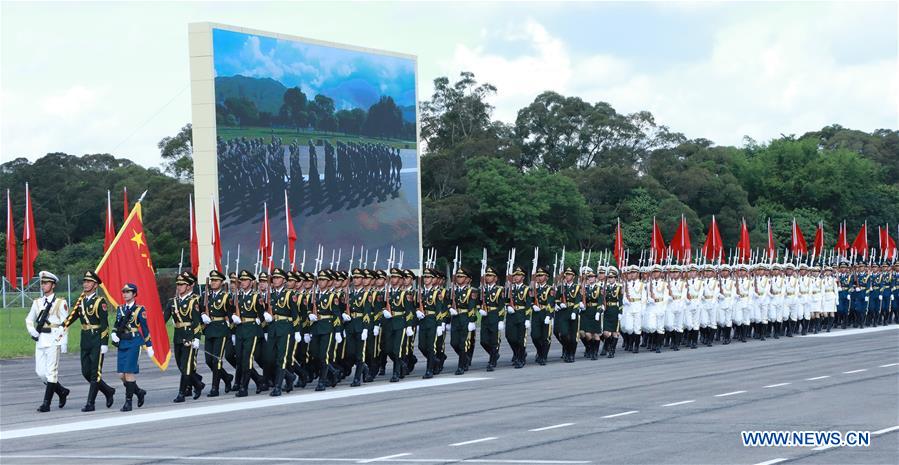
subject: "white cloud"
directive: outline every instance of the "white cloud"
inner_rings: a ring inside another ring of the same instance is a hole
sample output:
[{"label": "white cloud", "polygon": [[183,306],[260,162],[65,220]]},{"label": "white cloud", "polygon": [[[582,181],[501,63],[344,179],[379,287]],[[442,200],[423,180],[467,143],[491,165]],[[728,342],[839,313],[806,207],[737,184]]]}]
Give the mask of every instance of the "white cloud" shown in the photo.
[{"label": "white cloud", "polygon": [[96,90],[80,85],[76,85],[67,89],[60,93],[48,95],[41,100],[41,107],[46,114],[50,116],[69,118],[83,115],[90,111],[95,107],[100,93]]}]

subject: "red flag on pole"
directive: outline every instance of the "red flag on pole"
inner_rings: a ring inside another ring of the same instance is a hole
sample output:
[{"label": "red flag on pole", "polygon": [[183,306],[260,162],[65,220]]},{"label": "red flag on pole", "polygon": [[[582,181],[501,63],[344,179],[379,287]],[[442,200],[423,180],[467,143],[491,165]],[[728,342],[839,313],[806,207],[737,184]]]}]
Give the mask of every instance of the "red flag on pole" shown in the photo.
[{"label": "red flag on pole", "polygon": [[137,303],[144,306],[147,311],[147,319],[154,351],[153,362],[162,370],[166,369],[170,356],[170,347],[156,282],[154,269],[142,220],[141,202],[139,200],[126,219],[110,247],[105,253],[95,271],[103,282],[102,286],[113,305],[119,305],[122,287],[127,283],[133,283],[138,287]]},{"label": "red flag on pole", "polygon": [[623,237],[621,228],[620,217],[617,221],[615,241],[614,242],[614,248],[613,252],[618,268],[621,269],[625,253],[624,248]]},{"label": "red flag on pole", "polygon": [[896,252],[896,245],[894,241],[889,234],[889,226],[888,224],[883,228],[878,227],[880,231],[880,243],[881,257],[888,259],[893,259]]},{"label": "red flag on pole", "polygon": [[115,225],[112,221],[112,195],[107,188],[106,193],[106,226],[104,226],[103,237],[103,251],[105,252],[109,250],[109,246],[115,238]]},{"label": "red flag on pole", "polygon": [[287,191],[285,189],[285,207],[286,227],[288,246],[288,259],[290,262],[290,270],[295,271],[295,265],[294,261],[295,257],[295,246],[297,239],[297,235],[293,223],[288,201]]},{"label": "red flag on pole", "polygon": [[747,225],[744,218],[741,223],[740,239],[737,245],[737,255],[741,261],[749,262],[751,258],[751,248],[749,234]]},{"label": "red flag on pole", "polygon": [[124,222],[127,218],[129,214],[130,210],[128,199],[127,191],[127,187],[123,187],[123,220]]},{"label": "red flag on pole", "polygon": [[222,253],[220,233],[214,198],[212,201],[212,222],[213,226],[212,233],[212,241],[213,253],[215,269],[221,272],[225,269],[222,266]]},{"label": "red flag on pole", "polygon": [[845,256],[850,249],[850,244],[848,243],[847,234],[848,236],[847,227],[845,221],[840,224],[838,238],[834,248],[841,256]]},{"label": "red flag on pole", "polygon": [[824,235],[823,222],[819,222],[815,235],[813,246],[813,254],[816,256],[821,256],[824,251]]},{"label": "red flag on pole", "polygon": [[867,230],[867,223],[865,222],[855,238],[851,246],[851,250],[855,251],[857,255],[861,256],[863,259],[867,257],[868,253]]},{"label": "red flag on pole", "polygon": [[190,229],[190,260],[192,273],[196,276],[199,271],[199,263],[198,240],[196,222],[195,209],[192,200],[192,195],[189,195],[189,207]]},{"label": "red flag on pole", "polygon": [[691,259],[692,247],[687,223],[683,214],[682,215],[681,221],[675,234],[670,244],[674,257],[682,263],[690,263]]},{"label": "red flag on pole", "polygon": [[713,215],[712,221],[710,225],[709,230],[703,249],[703,253],[710,263],[716,259],[716,258],[720,260],[723,256],[723,246],[719,230],[715,216]]},{"label": "red flag on pole", "polygon": [[654,216],[653,221],[653,227],[650,252],[651,252],[654,263],[661,263],[666,257],[666,248],[663,236],[661,230],[658,225]]},{"label": "red flag on pole", "polygon": [[791,251],[793,255],[800,255],[808,253],[808,247],[801,230],[796,221],[793,217],[792,227],[791,244]]},{"label": "red flag on pole", "polygon": [[269,227],[267,203],[264,203],[264,217],[260,236],[259,249],[261,256],[262,269],[267,270],[270,268],[271,262],[271,250],[272,244]]},{"label": "red flag on pole", "polygon": [[17,243],[14,227],[13,215],[10,190],[7,188],[7,217],[6,240],[6,278],[14,290],[18,287],[17,282],[18,278],[17,275]]},{"label": "red flag on pole", "polygon": [[770,217],[767,222],[768,232],[767,249],[766,251],[769,262],[773,262],[776,258],[776,252],[777,254],[776,245],[774,240],[773,231],[771,225]]},{"label": "red flag on pole", "polygon": [[23,226],[23,259],[22,268],[23,278],[25,283],[29,282],[34,276],[34,264],[39,252],[36,239],[36,233],[34,225],[34,219],[30,194],[30,189],[28,183],[26,183],[26,203],[25,220]]}]

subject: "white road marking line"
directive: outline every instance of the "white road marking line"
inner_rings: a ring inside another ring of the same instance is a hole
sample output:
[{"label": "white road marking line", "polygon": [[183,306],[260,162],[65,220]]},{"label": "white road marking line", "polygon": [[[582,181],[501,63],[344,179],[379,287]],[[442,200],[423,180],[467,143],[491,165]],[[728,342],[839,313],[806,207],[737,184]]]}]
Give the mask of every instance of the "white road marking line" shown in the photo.
[{"label": "white road marking line", "polygon": [[899,430],[899,425],[891,427],[872,432],[873,435],[878,435],[887,433],[893,431]]},{"label": "white road marking line", "polygon": [[449,446],[453,447],[471,444],[476,443],[484,442],[497,439],[497,437],[487,437],[483,438],[472,440],[457,443],[449,444]]},{"label": "white road marking line", "polygon": [[563,423],[561,424],[554,425],[538,428],[528,430],[532,432],[536,432],[543,431],[558,428],[574,425],[574,423]]},{"label": "white road marking line", "polygon": [[878,367],[884,368],[899,365],[899,363],[893,363],[889,364],[881,365]]},{"label": "white road marking line", "polygon": [[754,465],[771,465],[782,462],[788,460],[785,458],[778,458],[763,462],[761,462]]},{"label": "white road marking line", "polygon": [[19,429],[0,431],[0,440],[12,439],[120,426],[225,413],[286,405],[324,401],[358,396],[439,386],[482,380],[490,378],[445,378],[443,379],[419,380],[409,382],[362,387],[354,390],[337,390],[320,393],[313,393],[252,400],[237,399],[233,401],[214,405],[162,411],[149,413],[80,421]]},{"label": "white road marking line", "polygon": [[411,453],[398,453],[400,454],[395,454],[387,456],[380,457],[372,459],[360,460],[356,463],[369,463],[387,460],[387,459],[391,459],[406,456],[411,455]]},{"label": "white road marking line", "polygon": [[664,404],[663,407],[668,407],[681,405],[695,402],[695,400],[685,400],[687,401],[673,402],[675,403]]},{"label": "white road marking line", "polygon": [[617,417],[638,413],[638,411],[634,410],[630,411],[628,411],[615,414],[613,414],[600,417],[602,418],[612,418]]},{"label": "white road marking line", "polygon": [[791,384],[790,382],[783,382],[785,383],[781,383],[764,386],[763,388],[771,388],[783,386]]},{"label": "white road marking line", "polygon": [[833,444],[828,444],[830,445],[825,445],[816,447],[811,450],[815,451],[821,451],[833,448],[838,447],[837,445]]},{"label": "white road marking line", "polygon": [[[217,462],[266,462],[270,461],[279,462],[351,462],[361,463],[370,459],[351,458],[293,457],[242,457],[202,456],[158,456],[112,455],[96,456],[74,455],[4,455],[4,459],[76,459],[99,460],[128,460],[165,461],[186,462],[190,461]],[[588,464],[593,462],[586,460],[551,460],[529,459],[463,459],[421,458],[392,458],[390,462],[417,463],[431,462],[442,463],[489,463],[512,464],[546,464],[551,465]],[[376,460],[387,460],[386,456]]]},{"label": "white road marking line", "polygon": [[738,391],[736,391],[725,393],[715,395],[715,397],[723,397],[740,394],[747,392],[748,391],[742,390]]},{"label": "white road marking line", "polygon": [[862,372],[867,371],[867,369],[857,369],[859,370],[854,370],[843,372],[845,374],[850,374]]},{"label": "white road marking line", "polygon": [[805,338],[826,338],[857,335],[899,329],[899,325],[891,325],[889,326],[881,327],[863,328],[847,330],[842,330],[837,332],[813,334],[800,337]]},{"label": "white road marking line", "polygon": [[831,376],[827,375],[823,375],[825,376],[820,376],[811,378],[807,378],[806,381],[813,381],[828,378]]}]

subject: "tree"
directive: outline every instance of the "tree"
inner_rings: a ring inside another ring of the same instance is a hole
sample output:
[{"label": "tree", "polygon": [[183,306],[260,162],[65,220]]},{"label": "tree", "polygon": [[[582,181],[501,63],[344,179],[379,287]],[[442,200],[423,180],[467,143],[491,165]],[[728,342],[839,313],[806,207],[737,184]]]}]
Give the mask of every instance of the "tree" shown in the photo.
[{"label": "tree", "polygon": [[382,96],[377,103],[373,104],[368,110],[367,117],[363,126],[363,134],[376,137],[392,137],[399,138],[402,134],[403,127],[402,112],[390,96]]},{"label": "tree", "polygon": [[332,98],[319,94],[314,97],[313,101],[308,103],[308,112],[310,119],[311,126],[322,131],[337,131],[338,122],[334,114],[335,108],[333,99]]},{"label": "tree", "polygon": [[192,140],[192,125],[188,123],[173,137],[167,136],[160,140],[157,146],[160,150],[160,154],[163,160],[164,170],[167,174],[171,175],[180,180],[185,181],[193,181]]},{"label": "tree", "polygon": [[429,151],[437,151],[454,147],[458,144],[470,139],[480,137],[491,128],[491,115],[493,107],[485,100],[496,92],[496,88],[488,83],[478,84],[472,72],[462,72],[458,81],[451,86],[447,77],[441,77],[434,80],[434,92],[431,99],[421,103],[421,136],[426,143]]},{"label": "tree", "polygon": [[279,116],[285,123],[294,127],[298,134],[300,128],[307,127],[309,120],[309,116],[307,110],[307,97],[298,87],[294,87],[285,91],[282,100],[283,102],[279,112]]}]

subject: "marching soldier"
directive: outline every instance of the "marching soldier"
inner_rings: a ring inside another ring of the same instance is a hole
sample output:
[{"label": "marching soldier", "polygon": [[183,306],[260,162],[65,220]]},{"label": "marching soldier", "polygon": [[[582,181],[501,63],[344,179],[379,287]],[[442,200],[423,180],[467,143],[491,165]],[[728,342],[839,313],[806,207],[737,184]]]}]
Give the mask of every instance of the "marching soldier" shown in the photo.
[{"label": "marching soldier", "polygon": [[648,337],[647,350],[654,351],[660,354],[665,331],[664,327],[666,308],[670,297],[666,279],[662,279],[662,267],[657,264],[651,267],[651,271],[650,278],[648,282],[648,295],[646,309],[645,313],[644,328],[647,332],[643,335]]},{"label": "marching soldier", "polygon": [[334,359],[335,346],[342,341],[342,334],[335,331],[335,320],[340,318],[342,311],[338,294],[331,289],[332,276],[328,270],[320,270],[317,277],[319,289],[315,299],[313,311],[309,316],[312,326],[312,335],[309,347],[310,356],[318,363],[319,380],[315,390],[324,391],[328,386],[333,387],[337,384],[336,374],[331,364]]},{"label": "marching soldier", "polygon": [[646,304],[646,289],[643,281],[639,275],[639,268],[635,265],[631,265],[622,270],[625,278],[624,289],[623,312],[622,328],[624,332],[624,351],[631,350],[634,354],[639,353],[640,342],[642,327],[642,319],[643,309]]},{"label": "marching soldier", "polygon": [[670,279],[668,284],[670,300],[666,306],[665,321],[665,329],[671,339],[670,348],[675,351],[679,351],[683,340],[684,322],[684,318],[686,302],[686,282],[685,277],[686,273],[682,267],[673,264],[670,268],[674,277]]},{"label": "marching soldier", "polygon": [[701,319],[702,309],[704,305],[703,298],[703,280],[699,275],[699,267],[695,264],[689,264],[687,270],[687,278],[685,288],[685,301],[684,324],[687,331],[687,345],[692,349],[696,349],[699,338],[699,334],[701,326]]},{"label": "marching soldier", "polygon": [[496,285],[497,276],[495,270],[488,266],[485,272],[481,307],[479,311],[481,318],[480,328],[481,332],[480,344],[489,356],[487,371],[494,371],[499,357],[499,343],[500,333],[505,328],[503,320],[506,314],[505,301],[502,288]]},{"label": "marching soldier", "polygon": [[552,286],[547,283],[549,275],[547,270],[543,267],[538,267],[534,277],[535,282],[533,299],[531,303],[532,312],[530,329],[532,341],[536,349],[535,362],[541,366],[545,365],[551,343],[551,326],[555,305],[555,295]]},{"label": "marching soldier", "polygon": [[578,313],[585,308],[580,284],[575,281],[576,273],[573,268],[569,266],[564,269],[564,281],[559,287],[557,294],[559,296],[556,300],[555,325],[556,336],[562,346],[563,352],[562,358],[564,362],[571,363],[575,361],[575,354],[577,346]]},{"label": "marching soldier", "polygon": [[115,390],[102,379],[103,359],[108,350],[109,329],[108,312],[108,304],[104,296],[97,290],[102,281],[98,275],[92,271],[87,271],[83,278],[83,293],[63,323],[64,332],[78,319],[81,326],[81,335],[80,350],[82,375],[89,383],[88,399],[81,412],[95,411],[95,401],[99,390],[105,395],[107,409],[111,407],[114,401]]},{"label": "marching soldier", "polygon": [[26,329],[36,343],[35,352],[35,365],[36,373],[46,385],[43,402],[37,410],[41,412],[49,412],[54,393],[58,396],[60,409],[64,407],[70,391],[59,383],[58,375],[59,354],[67,352],[67,336],[62,326],[68,315],[68,306],[66,300],[55,295],[55,289],[58,279],[55,274],[42,270],[39,274],[41,286],[42,298],[33,300],[31,308],[25,320]]},{"label": "marching soldier", "polygon": [[618,270],[614,267],[609,267],[606,271],[606,281],[603,292],[603,322],[602,326],[604,339],[604,344],[600,356],[614,357],[620,330],[620,319],[622,311],[623,289],[622,285],[618,281]]},{"label": "marching soldier", "polygon": [[146,345],[148,356],[152,358],[154,354],[147,321],[145,308],[135,302],[138,291],[136,285],[129,283],[124,285],[121,291],[124,303],[117,308],[116,313],[115,330],[111,335],[112,342],[118,345],[117,360],[117,369],[126,391],[126,399],[120,411],[126,412],[132,410],[132,398],[136,395],[138,408],[144,404],[146,392],[137,385],[135,375],[139,373],[139,365],[138,361],[141,348]]},{"label": "marching soldier", "polygon": [[348,362],[355,366],[354,377],[350,387],[360,386],[366,371],[366,349],[369,336],[369,327],[371,323],[371,304],[370,297],[371,291],[365,283],[366,277],[365,271],[355,267],[352,271],[353,288],[348,294],[347,307],[350,320],[345,323],[346,339],[346,357]]},{"label": "marching soldier", "polygon": [[254,353],[262,336],[262,332],[259,323],[263,317],[265,308],[259,295],[252,287],[256,277],[247,270],[241,270],[238,276],[239,280],[239,290],[234,301],[233,308],[229,309],[231,322],[235,325],[234,343],[237,365],[236,378],[237,376],[236,397],[246,397],[248,393],[249,378],[253,377],[258,389],[261,381],[254,368]]},{"label": "marching soldier", "polygon": [[371,343],[366,346],[370,348],[365,356],[369,361],[368,374],[364,382],[372,382],[381,372],[384,368],[383,358],[387,355],[383,348],[382,328],[383,318],[383,313],[386,308],[387,296],[387,290],[386,286],[387,278],[387,274],[382,270],[368,270],[368,274],[372,277],[372,291],[370,295],[371,317],[371,323],[372,327],[371,332],[373,339]]},{"label": "marching soldier", "polygon": [[412,372],[417,361],[414,351],[415,346],[414,344],[418,326],[418,320],[415,316],[414,309],[419,308],[419,293],[415,292],[415,283],[416,275],[412,270],[407,269],[403,271],[403,287],[407,292],[407,296],[410,300],[406,317],[406,327],[402,350],[402,354],[405,364],[405,370],[400,376],[401,380],[407,374]]},{"label": "marching soldier", "polygon": [[584,272],[586,279],[584,286],[583,294],[585,306],[580,325],[580,335],[585,347],[584,357],[593,360],[597,360],[600,349],[600,340],[602,336],[602,287],[597,282],[597,274],[590,267],[585,267]]},{"label": "marching soldier", "polygon": [[526,348],[527,336],[527,331],[531,326],[531,315],[532,311],[531,304],[530,288],[523,283],[525,272],[520,266],[515,266],[511,278],[512,283],[508,293],[509,297],[506,308],[506,317],[505,322],[506,338],[513,352],[513,367],[517,369],[525,367],[527,356]]},{"label": "marching soldier", "polygon": [[475,332],[476,322],[476,312],[479,300],[478,291],[470,286],[472,278],[468,271],[460,266],[454,277],[456,284],[453,290],[452,305],[449,310],[451,317],[451,322],[448,326],[450,334],[451,345],[458,357],[458,365],[455,375],[463,375],[469,368],[471,361],[469,350],[472,338],[470,334]]},{"label": "marching soldier", "polygon": [[201,395],[204,385],[196,375],[196,357],[200,342],[199,337],[202,330],[198,298],[191,290],[196,281],[188,270],[176,277],[175,283],[177,296],[169,300],[163,312],[164,321],[173,320],[173,352],[176,363],[181,374],[179,390],[174,402],[180,403],[185,401],[185,392],[190,384],[193,388],[193,396],[194,400],[198,399]]},{"label": "marching soldier", "polygon": [[292,295],[293,291],[286,288],[285,283],[287,276],[286,272],[280,268],[275,268],[271,275],[271,289],[266,298],[266,311],[263,315],[264,320],[270,324],[268,341],[272,348],[272,370],[274,381],[270,395],[274,397],[281,395],[285,377],[287,381],[287,393],[292,390],[295,379],[294,374],[287,370],[288,364],[291,359],[291,340],[295,335],[294,323],[298,316],[296,308],[296,302]]},{"label": "marching soldier", "polygon": [[382,312],[382,327],[384,343],[384,349],[388,357],[393,363],[393,372],[389,382],[398,382],[401,376],[404,376],[405,369],[402,351],[406,335],[406,315],[410,313],[406,310],[411,303],[411,296],[407,296],[408,292],[401,284],[404,277],[404,271],[394,267],[390,272],[390,283],[386,307]]},{"label": "marching soldier", "polygon": [[447,358],[446,352],[447,326],[450,322],[450,315],[448,309],[451,304],[451,297],[446,286],[446,274],[438,270],[433,270],[436,275],[435,281],[435,285],[438,289],[438,300],[440,303],[440,311],[436,317],[438,324],[436,331],[435,351],[436,361],[433,371],[434,375],[440,374],[443,370],[444,364]]},{"label": "marching soldier", "polygon": [[435,286],[436,273],[431,269],[425,269],[423,275],[423,287],[420,291],[419,306],[414,313],[419,321],[418,346],[426,361],[426,371],[423,378],[428,379],[433,377],[435,369],[438,363],[436,355],[437,351],[437,340],[438,332],[442,333],[444,324],[438,317],[443,311],[443,302],[441,298],[441,289]]},{"label": "marching soldier", "polygon": [[221,287],[226,276],[217,270],[211,270],[207,282],[201,301],[201,319],[205,326],[203,332],[205,336],[204,347],[206,365],[212,370],[212,384],[208,397],[215,397],[219,395],[219,380],[224,380],[226,394],[231,391],[233,377],[224,369],[224,363],[230,343],[231,330],[227,320],[232,311],[230,309],[233,305],[230,299],[230,294]]}]

